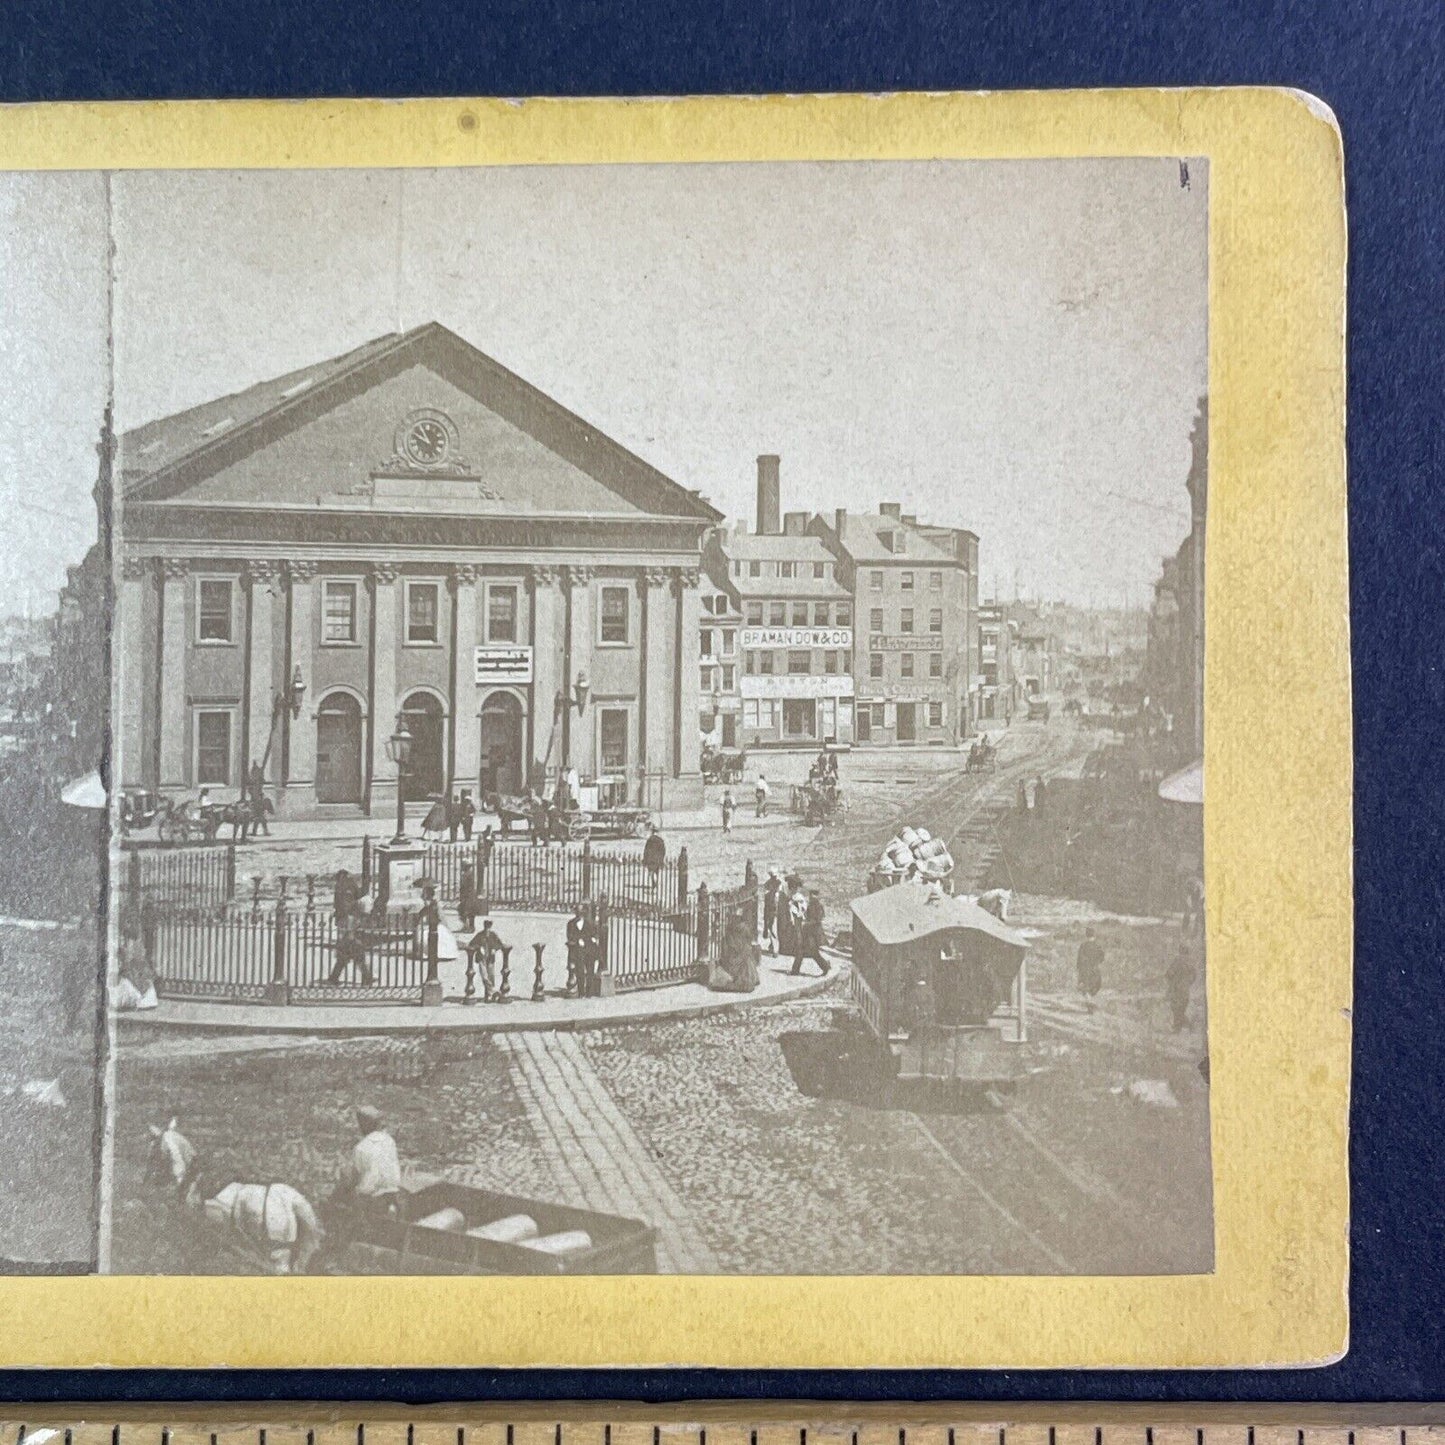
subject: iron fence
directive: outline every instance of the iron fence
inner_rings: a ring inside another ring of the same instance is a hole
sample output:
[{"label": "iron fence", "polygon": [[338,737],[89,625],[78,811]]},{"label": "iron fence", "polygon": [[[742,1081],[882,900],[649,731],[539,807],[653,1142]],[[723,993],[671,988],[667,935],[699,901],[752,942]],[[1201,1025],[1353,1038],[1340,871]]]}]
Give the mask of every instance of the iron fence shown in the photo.
[{"label": "iron fence", "polygon": [[190,849],[127,849],[125,867],[119,871],[120,891],[136,903],[146,900],[192,907],[216,907],[231,902],[236,894],[236,852],[233,842],[222,845]]}]

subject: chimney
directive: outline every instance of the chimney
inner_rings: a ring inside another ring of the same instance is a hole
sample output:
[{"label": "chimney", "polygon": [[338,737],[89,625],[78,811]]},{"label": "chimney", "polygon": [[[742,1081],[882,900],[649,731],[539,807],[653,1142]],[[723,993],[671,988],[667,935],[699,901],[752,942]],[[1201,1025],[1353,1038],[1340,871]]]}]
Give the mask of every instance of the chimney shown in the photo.
[{"label": "chimney", "polygon": [[899,521],[901,517],[901,505],[896,502],[884,502],[879,504],[879,514]]},{"label": "chimney", "polygon": [[906,525],[917,526],[917,514],[902,514],[901,519]]},{"label": "chimney", "polygon": [[846,508],[836,508],[834,516],[834,528],[837,538],[841,542],[848,514]]},{"label": "chimney", "polygon": [[757,457],[757,504],[756,531],[758,535],[777,535],[780,531],[780,459],[778,455],[764,454]]},{"label": "chimney", "polygon": [[785,514],[783,532],[789,536],[801,536],[806,535],[809,515],[806,511],[798,511]]}]

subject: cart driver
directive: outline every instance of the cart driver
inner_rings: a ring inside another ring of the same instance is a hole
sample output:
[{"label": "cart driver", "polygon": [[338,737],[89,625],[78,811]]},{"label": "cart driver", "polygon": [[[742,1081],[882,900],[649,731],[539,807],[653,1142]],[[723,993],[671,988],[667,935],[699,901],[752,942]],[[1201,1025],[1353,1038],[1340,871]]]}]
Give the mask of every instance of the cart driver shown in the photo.
[{"label": "cart driver", "polygon": [[363,1105],[356,1109],[356,1121],[360,1136],[344,1169],[333,1199],[335,1203],[349,1205],[367,1217],[391,1217],[397,1213],[401,1187],[401,1171],[395,1140],[385,1127],[381,1113],[373,1106]]}]

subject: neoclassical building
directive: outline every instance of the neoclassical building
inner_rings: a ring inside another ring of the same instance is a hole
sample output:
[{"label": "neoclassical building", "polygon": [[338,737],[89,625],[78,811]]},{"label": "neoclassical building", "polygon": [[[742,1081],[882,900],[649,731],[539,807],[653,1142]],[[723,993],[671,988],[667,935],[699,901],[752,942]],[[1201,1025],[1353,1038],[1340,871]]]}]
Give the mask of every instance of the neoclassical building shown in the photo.
[{"label": "neoclassical building", "polygon": [[624,777],[631,795],[663,778],[669,801],[699,794],[699,560],[703,534],[721,519],[715,509],[435,322],[133,430],[121,438],[116,472],[117,608],[115,727],[121,785],[228,795],[257,761],[284,810],[380,811],[394,804],[398,773],[385,745],[402,717],[415,742],[405,790],[417,798],[464,786],[516,792],[541,771],[570,764],[584,777]]}]

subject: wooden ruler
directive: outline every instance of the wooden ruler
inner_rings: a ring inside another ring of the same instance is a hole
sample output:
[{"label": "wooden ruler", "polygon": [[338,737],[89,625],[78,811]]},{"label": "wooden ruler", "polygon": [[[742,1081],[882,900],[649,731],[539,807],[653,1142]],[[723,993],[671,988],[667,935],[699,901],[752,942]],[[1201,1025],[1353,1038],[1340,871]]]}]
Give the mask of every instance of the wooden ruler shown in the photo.
[{"label": "wooden ruler", "polygon": [[1371,1406],[1107,1405],[840,1406],[738,1402],[674,1406],[607,1404],[425,1407],[411,1410],[391,1406],[313,1407],[270,1403],[118,1407],[0,1406],[0,1445],[1445,1445],[1445,1407],[1430,1405]]}]

